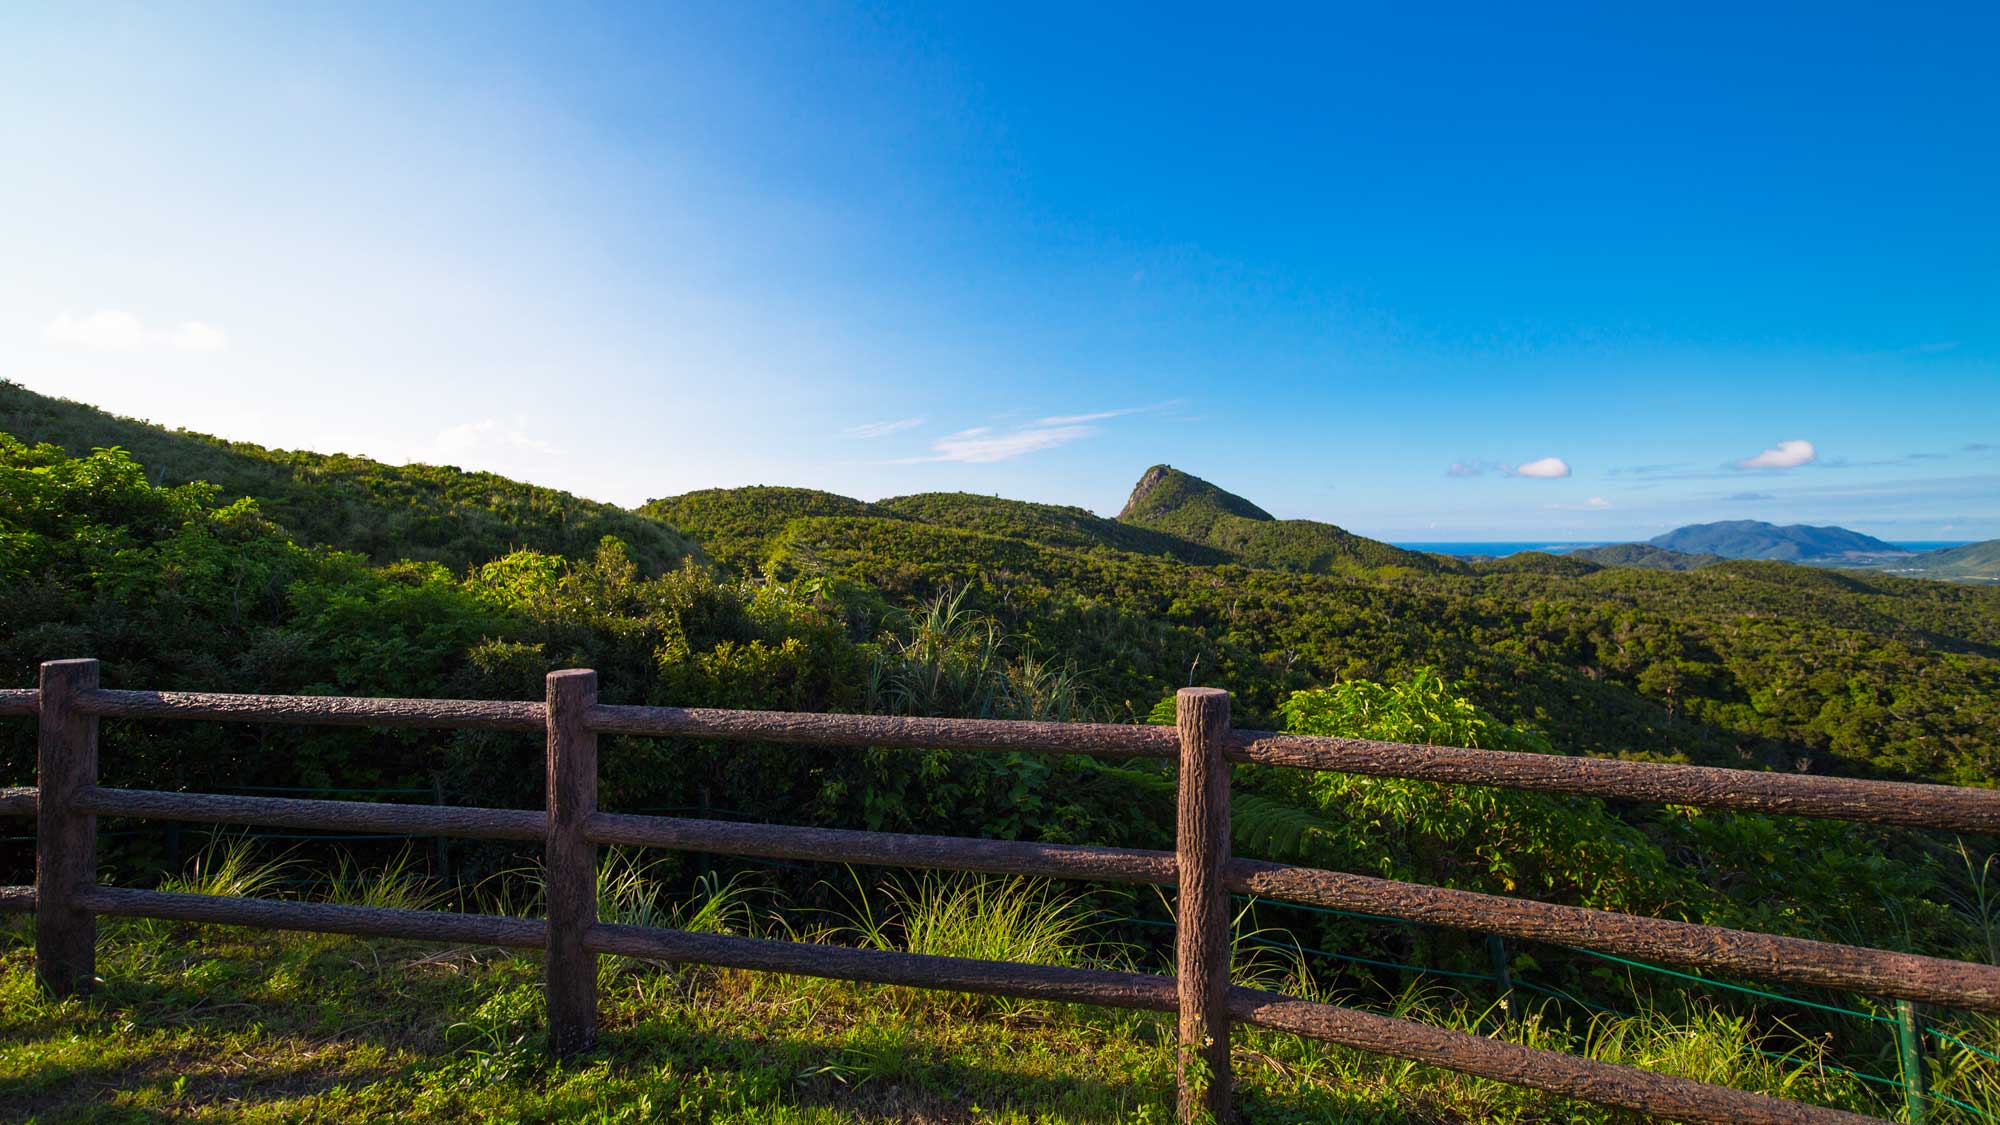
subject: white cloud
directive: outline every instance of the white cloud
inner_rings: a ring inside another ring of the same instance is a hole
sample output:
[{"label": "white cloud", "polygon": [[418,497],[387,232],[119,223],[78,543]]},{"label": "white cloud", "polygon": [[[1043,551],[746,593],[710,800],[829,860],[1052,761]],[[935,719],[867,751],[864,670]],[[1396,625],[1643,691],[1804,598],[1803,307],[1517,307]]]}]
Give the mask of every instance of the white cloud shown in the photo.
[{"label": "white cloud", "polygon": [[1817,459],[1815,447],[1810,441],[1799,439],[1779,441],[1775,447],[1767,449],[1751,457],[1735,462],[1735,467],[1741,469],[1788,469],[1811,463]]},{"label": "white cloud", "polygon": [[987,427],[971,428],[939,439],[932,444],[933,456],[911,460],[971,463],[988,463],[1006,460],[1066,444],[1099,433],[1098,427],[1083,425],[1046,426],[1037,425],[1010,432],[997,434]]},{"label": "white cloud", "polygon": [[878,438],[907,430],[923,425],[927,419],[919,417],[903,419],[879,421],[848,427],[842,432],[848,436],[861,439]]},{"label": "white cloud", "polygon": [[446,428],[436,435],[429,450],[422,452],[415,459],[435,463],[461,464],[467,461],[488,461],[497,453],[527,452],[547,456],[560,456],[560,451],[547,442],[530,436],[519,424],[507,425],[492,417]]},{"label": "white cloud", "polygon": [[222,329],[200,321],[188,321],[171,330],[159,331],[149,330],[137,316],[120,310],[100,310],[87,314],[61,314],[45,327],[43,340],[52,345],[104,352],[130,352],[168,350],[215,352],[227,349],[229,336]]},{"label": "white cloud", "polygon": [[1490,472],[1509,477],[1523,477],[1549,479],[1562,478],[1572,475],[1570,466],[1560,458],[1546,457],[1516,466],[1502,462],[1490,462],[1478,459],[1452,463],[1447,469],[1445,475],[1453,478],[1469,478],[1483,476]]},{"label": "white cloud", "polygon": [[1544,457],[1521,465],[1511,470],[1511,475],[1543,479],[1565,478],[1571,476],[1571,468],[1565,461],[1556,457]]},{"label": "white cloud", "polygon": [[197,321],[190,321],[182,324],[171,336],[172,345],[179,350],[210,352],[226,350],[229,336],[219,328]]},{"label": "white cloud", "polygon": [[76,317],[66,313],[59,316],[46,327],[43,338],[49,343],[98,351],[134,351],[143,348],[146,336],[143,326],[137,317],[125,312],[107,310]]}]

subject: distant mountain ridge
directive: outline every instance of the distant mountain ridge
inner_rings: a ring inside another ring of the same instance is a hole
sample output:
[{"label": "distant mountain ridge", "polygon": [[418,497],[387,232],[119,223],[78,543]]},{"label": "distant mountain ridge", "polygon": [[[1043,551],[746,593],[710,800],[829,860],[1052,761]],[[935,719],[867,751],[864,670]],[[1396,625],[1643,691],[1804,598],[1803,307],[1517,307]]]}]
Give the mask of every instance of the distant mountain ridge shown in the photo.
[{"label": "distant mountain ridge", "polygon": [[1753,559],[1800,562],[1859,557],[1906,556],[1913,554],[1885,541],[1838,526],[1780,525],[1755,520],[1733,520],[1685,526],[1648,540],[1648,545],[1688,554],[1708,554],[1734,559]]},{"label": "distant mountain ridge", "polygon": [[1575,550],[1567,556],[1606,566],[1690,571],[1730,560],[1781,561],[1811,566],[1869,570],[1905,576],[1956,582],[2000,582],[2000,539],[1928,551],[1914,551],[1850,529],[1831,526],[1777,525],[1761,521],[1735,520],[1685,526],[1643,543],[1619,544]]}]

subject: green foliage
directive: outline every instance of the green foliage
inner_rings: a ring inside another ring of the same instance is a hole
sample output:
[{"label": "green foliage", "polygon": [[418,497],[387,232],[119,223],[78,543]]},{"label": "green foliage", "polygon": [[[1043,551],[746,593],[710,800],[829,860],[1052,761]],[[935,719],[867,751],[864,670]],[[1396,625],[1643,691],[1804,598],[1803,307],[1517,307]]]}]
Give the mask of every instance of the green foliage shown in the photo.
[{"label": "green foliage", "polygon": [[[1336,773],[1259,769],[1250,783],[1257,792],[1287,800],[1312,814],[1309,830],[1284,837],[1276,842],[1311,841],[1305,856],[1333,860],[1335,866],[1419,882],[1558,900],[1626,912],[1658,913],[1701,895],[1701,888],[1671,864],[1658,844],[1592,799]],[[1351,681],[1293,694],[1281,708],[1288,732],[1546,754],[1552,747],[1540,733],[1501,722],[1457,694],[1432,669],[1420,669],[1405,681],[1385,684]]]}]

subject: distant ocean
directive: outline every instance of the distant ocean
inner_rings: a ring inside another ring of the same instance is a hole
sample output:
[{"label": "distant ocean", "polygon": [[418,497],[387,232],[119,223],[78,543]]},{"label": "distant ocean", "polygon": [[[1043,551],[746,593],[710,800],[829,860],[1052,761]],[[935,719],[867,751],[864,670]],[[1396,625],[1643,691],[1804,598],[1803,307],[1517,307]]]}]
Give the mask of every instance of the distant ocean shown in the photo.
[{"label": "distant ocean", "polygon": [[[1615,542],[1629,542],[1624,540],[1608,541],[1574,541],[1560,542],[1538,541],[1502,542],[1396,542],[1391,545],[1407,549],[1459,556],[1478,555],[1500,557],[1526,551],[1560,554],[1575,550],[1608,545]],[[1960,546],[1971,541],[1909,541],[1892,544],[1902,549],[1917,552]]]}]

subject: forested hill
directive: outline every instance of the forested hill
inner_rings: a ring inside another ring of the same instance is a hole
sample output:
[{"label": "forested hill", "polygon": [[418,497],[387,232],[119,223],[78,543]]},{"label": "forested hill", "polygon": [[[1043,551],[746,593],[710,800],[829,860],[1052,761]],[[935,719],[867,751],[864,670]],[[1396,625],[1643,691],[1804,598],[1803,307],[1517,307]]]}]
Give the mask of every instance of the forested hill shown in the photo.
[{"label": "forested hill", "polygon": [[1649,540],[1649,545],[1689,554],[1708,554],[1737,559],[1763,559],[1800,562],[1911,554],[1892,544],[1839,526],[1779,525],[1753,520],[1730,520],[1682,527]]},{"label": "forested hill", "polygon": [[1604,566],[1621,566],[1668,570],[1691,570],[1723,561],[1723,556],[1711,554],[1692,554],[1644,543],[1626,543],[1571,551],[1565,556]]},{"label": "forested hill", "polygon": [[1146,469],[1117,518],[1119,522],[1163,532],[1218,549],[1245,565],[1318,573],[1398,567],[1422,573],[1467,572],[1469,568],[1456,560],[1403,549],[1353,534],[1337,526],[1310,520],[1279,520],[1250,501],[1163,463]]},{"label": "forested hill", "polygon": [[571,556],[588,555],[605,535],[619,537],[643,572],[658,574],[698,550],[671,525],[604,503],[486,473],[426,465],[391,466],[368,458],[271,449],[116,416],[86,404],[44,396],[0,379],[0,430],[27,444],[51,443],[78,457],[98,448],[125,448],[157,486],[202,481],[218,485],[224,498],[253,497],[266,517],[276,521],[300,541],[361,553],[380,563],[404,559],[441,562],[458,571],[522,547]]},{"label": "forested hill", "polygon": [[714,555],[775,581],[836,580],[893,606],[913,605],[950,590],[989,610],[1040,659],[1071,663],[1078,686],[1110,708],[1107,718],[1140,718],[1164,692],[1193,678],[1232,687],[1246,722],[1267,722],[1288,691],[1344,677],[1391,678],[1427,664],[1468,685],[1481,705],[1549,730],[1566,749],[1991,784],[2000,779],[2000,742],[1984,724],[2000,720],[2000,591],[1764,562],[1718,562],[1683,574],[1532,553],[1450,569],[1409,551],[1377,556],[1365,539],[1333,574],[1281,567],[1132,520],[1156,521],[1209,533],[1229,520],[1283,527],[1239,513],[1256,505],[1164,467],[1119,522],[1074,509],[961,494],[927,494],[866,503],[820,492],[768,488],[702,491],[647,506],[698,536]]}]

